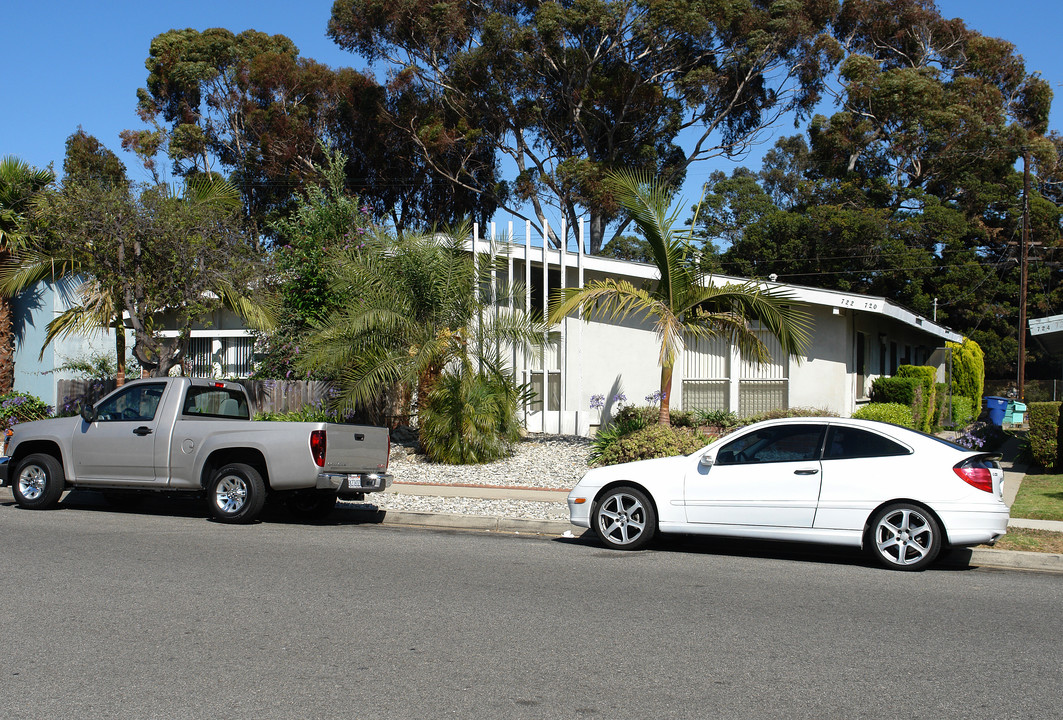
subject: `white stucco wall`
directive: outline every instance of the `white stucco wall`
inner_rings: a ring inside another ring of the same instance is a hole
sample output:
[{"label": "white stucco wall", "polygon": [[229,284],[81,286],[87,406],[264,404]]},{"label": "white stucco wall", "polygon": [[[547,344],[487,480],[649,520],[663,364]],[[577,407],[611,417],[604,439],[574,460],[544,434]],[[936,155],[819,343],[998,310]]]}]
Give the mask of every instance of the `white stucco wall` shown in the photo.
[{"label": "white stucco wall", "polygon": [[852,378],[848,375],[852,352],[851,329],[851,314],[843,310],[835,315],[835,309],[821,306],[806,308],[812,316],[813,327],[811,347],[808,354],[798,362],[791,360],[790,367],[789,407],[805,407],[829,410],[844,415],[850,415],[854,388]]},{"label": "white stucco wall", "polygon": [[[80,282],[74,278],[56,282],[42,282],[35,289],[16,298],[14,303],[15,313],[15,390],[35,395],[53,407],[64,398],[56,398],[56,385],[59,380],[76,378],[76,373],[55,370],[70,361],[86,359],[94,355],[114,356],[114,332],[101,330],[90,335],[61,338],[44,348],[43,356],[39,357],[45,339],[47,323],[77,302],[76,289]],[[128,334],[127,341],[131,346],[132,336]]]}]

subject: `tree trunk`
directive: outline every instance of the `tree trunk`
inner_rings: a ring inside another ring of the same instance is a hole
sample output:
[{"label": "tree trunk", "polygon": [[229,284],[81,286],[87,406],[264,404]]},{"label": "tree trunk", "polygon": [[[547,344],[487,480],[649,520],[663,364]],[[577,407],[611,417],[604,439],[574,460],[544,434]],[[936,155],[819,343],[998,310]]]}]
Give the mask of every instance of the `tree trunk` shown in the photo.
[{"label": "tree trunk", "polygon": [[0,296],[0,395],[12,392],[14,380],[14,354],[13,311],[11,298],[4,296]]},{"label": "tree trunk", "polygon": [[116,387],[124,386],[126,365],[125,360],[126,350],[126,346],[124,330],[124,323],[122,315],[119,313],[116,317],[115,327],[116,343]]},{"label": "tree trunk", "polygon": [[592,212],[589,221],[590,245],[590,254],[595,255],[600,254],[602,248],[605,229],[605,222],[603,217],[600,213]]},{"label": "tree trunk", "polygon": [[671,366],[662,366],[660,394],[661,392],[659,418],[658,422],[662,425],[670,425],[670,403],[673,369]]}]

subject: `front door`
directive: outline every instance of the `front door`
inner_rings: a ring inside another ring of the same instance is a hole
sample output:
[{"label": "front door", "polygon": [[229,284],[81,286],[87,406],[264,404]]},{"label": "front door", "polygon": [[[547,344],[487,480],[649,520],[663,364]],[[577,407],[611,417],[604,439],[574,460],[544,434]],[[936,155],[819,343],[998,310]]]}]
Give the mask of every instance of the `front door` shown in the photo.
[{"label": "front door", "polygon": [[710,467],[699,465],[689,472],[685,480],[685,501],[688,523],[752,525],[790,527],[813,527],[822,476],[821,449],[826,425],[821,423],[788,423],[763,428],[743,434],[719,448]]},{"label": "front door", "polygon": [[95,482],[140,484],[155,482],[157,475],[155,465],[155,443],[158,436],[159,406],[166,387],[166,383],[135,383],[106,399],[97,406],[97,419],[91,424],[82,422],[72,441],[74,462],[77,469],[78,481],[90,484]]}]

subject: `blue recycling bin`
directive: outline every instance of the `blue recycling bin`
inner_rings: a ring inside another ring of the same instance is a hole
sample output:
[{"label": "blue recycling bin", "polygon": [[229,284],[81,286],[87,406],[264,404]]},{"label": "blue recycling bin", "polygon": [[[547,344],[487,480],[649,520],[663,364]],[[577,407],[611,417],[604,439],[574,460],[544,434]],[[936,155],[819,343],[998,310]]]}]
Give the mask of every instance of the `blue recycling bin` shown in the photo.
[{"label": "blue recycling bin", "polygon": [[995,425],[999,426],[1003,425],[1008,405],[1008,399],[1003,397],[991,396],[985,396],[984,400],[990,422]]},{"label": "blue recycling bin", "polygon": [[1005,421],[1017,425],[1022,425],[1024,422],[1024,416],[1027,410],[1027,407],[1025,403],[1018,401],[1012,401],[1009,405],[1007,415],[1011,416]]}]

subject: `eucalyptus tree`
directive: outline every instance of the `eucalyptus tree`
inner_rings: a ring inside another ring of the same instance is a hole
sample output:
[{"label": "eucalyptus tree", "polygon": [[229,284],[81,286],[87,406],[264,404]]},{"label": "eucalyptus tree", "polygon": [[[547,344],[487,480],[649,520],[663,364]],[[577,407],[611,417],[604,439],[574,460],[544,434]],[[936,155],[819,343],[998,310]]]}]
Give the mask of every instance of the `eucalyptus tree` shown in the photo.
[{"label": "eucalyptus tree", "polygon": [[[146,86],[138,90],[138,113],[148,127],[123,131],[123,147],[136,153],[159,182],[158,157],[167,157],[179,177],[224,170],[241,192],[247,225],[256,243],[271,221],[289,214],[298,195],[319,181],[318,167],[326,161],[323,141],[345,152],[345,178],[348,191],[363,198],[377,219],[389,218],[400,231],[423,216],[444,223],[471,215],[489,216],[494,207],[440,179],[425,163],[411,137],[400,131],[402,122],[425,106],[425,100],[412,90],[388,93],[370,74],[349,68],[331,68],[301,55],[289,37],[248,30],[237,34],[221,27],[204,30],[174,29],[152,38],[146,63]],[[494,180],[494,161],[480,153],[470,161],[477,163],[474,174],[488,183]],[[430,154],[432,162],[448,168],[456,163],[450,148],[437,143]]]},{"label": "eucalyptus tree", "polygon": [[714,285],[691,250],[690,229],[674,229],[681,208],[672,208],[673,191],[659,179],[640,171],[613,172],[606,177],[619,203],[649,245],[660,277],[652,287],[636,287],[628,281],[613,278],[591,281],[581,288],[566,288],[552,298],[549,316],[553,324],[579,309],[586,319],[623,320],[630,317],[653,322],[661,348],[657,360],[661,370],[659,423],[669,425],[673,369],[687,338],[724,337],[738,348],[742,356],[760,363],[771,360],[770,352],[753,327],[754,321],[777,337],[787,358],[804,355],[809,345],[810,317],[788,293],[766,290],[754,283]]},{"label": "eucalyptus tree", "polygon": [[406,117],[405,129],[431,163],[431,148],[446,145],[454,156],[476,158],[475,149],[485,143],[512,162],[516,173],[501,184],[473,174],[467,164],[432,166],[457,186],[497,199],[498,204],[521,218],[523,205],[530,204],[537,225],[552,204],[574,229],[583,209],[591,213],[591,250],[596,253],[606,241],[605,228],[619,209],[603,178],[610,169],[623,166],[643,168],[678,185],[690,164],[718,155],[739,155],[783,113],[806,114],[817,102],[823,78],[838,57],[839,44],[825,31],[838,8],[837,0],[599,0],[575,3],[534,0],[444,0],[430,4],[391,0],[335,0],[328,31],[335,43],[389,69],[391,90],[415,88],[426,101],[420,119]]},{"label": "eucalyptus tree", "polygon": [[[0,161],[0,266],[11,263],[15,254],[31,240],[27,227],[32,201],[36,195],[54,181],[54,174],[49,170],[36,169],[14,156],[5,156]],[[10,392],[14,382],[14,340],[11,295],[0,294],[0,394]]]}]

